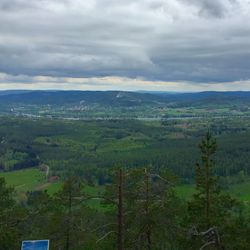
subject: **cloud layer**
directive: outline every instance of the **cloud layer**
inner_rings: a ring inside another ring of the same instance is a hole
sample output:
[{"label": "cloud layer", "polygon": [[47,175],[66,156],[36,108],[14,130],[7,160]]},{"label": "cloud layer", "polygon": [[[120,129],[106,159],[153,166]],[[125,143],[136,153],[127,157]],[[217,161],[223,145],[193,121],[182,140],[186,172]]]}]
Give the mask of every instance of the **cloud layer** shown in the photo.
[{"label": "cloud layer", "polygon": [[0,7],[0,80],[0,88],[19,86],[24,83],[35,88],[39,86],[37,79],[42,76],[46,78],[48,87],[54,87],[59,88],[59,81],[63,82],[61,88],[75,88],[75,81],[79,86],[79,79],[85,79],[89,88],[99,89],[100,85],[100,79],[106,79],[103,88],[107,82],[110,88],[125,89],[129,88],[148,89],[147,83],[154,84],[161,89],[162,85],[157,83],[161,82],[165,86],[170,83],[183,84],[182,88],[193,85],[198,90],[209,84],[210,88],[214,88],[219,85],[223,85],[225,89],[231,84],[237,89],[237,82],[243,83],[244,90],[249,88],[250,70],[250,2],[246,0],[112,0],[31,0],[0,0]]}]

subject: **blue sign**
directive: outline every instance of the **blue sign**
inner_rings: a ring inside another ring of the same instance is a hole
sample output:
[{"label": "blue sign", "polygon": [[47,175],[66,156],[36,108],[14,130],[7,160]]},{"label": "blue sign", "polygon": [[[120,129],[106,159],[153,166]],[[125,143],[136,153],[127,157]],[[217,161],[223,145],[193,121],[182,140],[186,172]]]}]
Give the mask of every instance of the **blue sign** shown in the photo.
[{"label": "blue sign", "polygon": [[24,241],[22,242],[22,246],[21,250],[49,250],[49,240],[34,240],[32,241]]}]

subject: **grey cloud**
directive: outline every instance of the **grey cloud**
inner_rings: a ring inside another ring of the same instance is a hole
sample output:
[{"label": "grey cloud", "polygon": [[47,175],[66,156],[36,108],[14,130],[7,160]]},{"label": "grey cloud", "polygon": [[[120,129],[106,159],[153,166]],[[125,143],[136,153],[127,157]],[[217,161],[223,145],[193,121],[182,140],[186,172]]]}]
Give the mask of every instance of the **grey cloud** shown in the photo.
[{"label": "grey cloud", "polygon": [[1,0],[0,5],[0,71],[12,75],[22,74],[32,76],[40,75],[74,77],[117,76],[134,78],[139,77],[152,80],[207,82],[215,81],[219,82],[228,81],[233,81],[250,78],[250,71],[248,66],[250,59],[250,12],[249,5],[243,0],[179,0],[174,1],[160,0],[95,0],[82,1],[78,0],[35,0],[31,1],[19,0]]},{"label": "grey cloud", "polygon": [[222,1],[210,1],[204,0],[200,2],[202,7],[200,11],[201,15],[205,14],[210,15],[216,17],[223,17],[225,13],[226,12],[227,12],[226,6],[224,5]]},{"label": "grey cloud", "polygon": [[233,10],[239,6],[239,2],[236,0],[179,0],[186,4],[192,5],[197,7],[198,11],[198,14],[202,16],[209,17],[222,18],[228,15],[231,10]]}]

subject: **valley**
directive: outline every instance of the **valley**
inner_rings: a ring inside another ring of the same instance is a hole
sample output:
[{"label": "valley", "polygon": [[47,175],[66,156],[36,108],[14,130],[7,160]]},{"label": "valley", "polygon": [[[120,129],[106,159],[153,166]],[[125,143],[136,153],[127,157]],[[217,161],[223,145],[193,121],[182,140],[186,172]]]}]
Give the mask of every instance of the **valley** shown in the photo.
[{"label": "valley", "polygon": [[[136,238],[137,232],[142,221],[138,216],[153,221],[152,227],[156,233],[154,245],[161,246],[165,243],[178,249],[193,249],[193,245],[198,246],[202,245],[201,238],[192,244],[182,232],[189,230],[198,217],[198,224],[203,222],[204,201],[205,179],[200,173],[200,166],[204,169],[208,153],[212,159],[208,162],[209,170],[210,195],[213,199],[213,213],[210,217],[211,221],[220,228],[220,232],[234,230],[249,231],[245,222],[249,216],[250,193],[250,117],[249,113],[250,93],[229,93],[165,94],[102,92],[93,93],[77,92],[25,92],[10,92],[0,95],[0,189],[5,200],[11,203],[6,203],[9,221],[17,220],[21,228],[9,229],[20,233],[20,239],[31,238],[50,238],[53,243],[52,249],[65,244],[64,235],[77,238],[76,243],[70,243],[78,249],[84,243],[84,249],[114,249],[115,235],[109,232],[116,232],[121,196],[124,213],[125,226],[131,228],[125,232],[127,239]],[[157,232],[169,232],[168,224],[175,227],[173,234],[177,241],[168,240]],[[231,233],[222,236],[223,242],[227,243]],[[234,249],[238,248],[238,242],[230,242]],[[82,244],[82,235],[86,236]],[[128,239],[127,246],[132,244]],[[146,207],[149,214],[144,213]],[[10,210],[10,204],[15,204]],[[72,234],[65,231],[70,229]]]}]

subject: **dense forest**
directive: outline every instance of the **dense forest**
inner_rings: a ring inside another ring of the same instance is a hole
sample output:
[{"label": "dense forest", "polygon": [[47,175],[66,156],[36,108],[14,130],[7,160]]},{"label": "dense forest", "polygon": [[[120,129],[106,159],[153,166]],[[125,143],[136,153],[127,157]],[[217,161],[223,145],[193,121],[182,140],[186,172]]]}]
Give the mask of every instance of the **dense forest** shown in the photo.
[{"label": "dense forest", "polygon": [[107,169],[115,165],[120,164],[127,168],[132,167],[152,165],[157,168],[166,167],[187,183],[192,183],[194,174],[193,167],[198,158],[198,151],[197,146],[201,137],[205,134],[208,128],[220,142],[215,160],[219,163],[216,169],[216,174],[226,177],[236,175],[243,171],[247,176],[250,170],[249,165],[250,148],[249,144],[250,132],[250,118],[233,119],[227,118],[221,119],[179,120],[159,121],[151,122],[131,120],[77,121],[71,121],[40,119],[33,119],[2,117],[0,124],[0,138],[1,142],[0,169],[4,171],[8,171],[38,166],[44,164],[50,166],[51,174],[64,177],[69,171],[73,171],[90,182],[103,182],[104,177]]},{"label": "dense forest", "polygon": [[[45,191],[36,191],[28,192],[26,201],[20,203],[14,199],[14,189],[7,186],[4,178],[0,178],[0,249],[19,249],[21,240],[26,239],[50,239],[52,249],[146,249],[250,249],[249,235],[250,229],[249,204],[244,204],[223,192],[218,184],[218,178],[215,174],[217,167],[215,163],[215,157],[218,146],[217,142],[208,131],[199,144],[198,149],[199,159],[195,166],[195,182],[196,190],[192,198],[188,201],[180,199],[176,196],[174,189],[176,178],[168,169],[158,168],[153,165],[130,168],[120,165],[108,170],[109,182],[105,184],[103,192],[89,194],[84,191],[85,180],[71,171],[65,180],[62,190],[51,196]],[[92,208],[90,200],[100,202],[98,207]]]},{"label": "dense forest", "polygon": [[[125,120],[77,121],[2,117],[0,124],[1,153],[0,158],[0,198],[0,249],[20,249],[21,241],[27,239],[51,239],[50,249],[172,249],[250,249],[250,243],[248,235],[250,231],[249,203],[238,199],[226,192],[227,187],[236,183],[247,182],[249,173],[249,155],[250,121],[247,117],[238,119],[225,118],[221,119],[176,120],[150,121]],[[30,168],[48,172],[48,176],[41,180],[41,188],[27,188],[22,196],[18,195],[20,185],[15,187],[8,185],[2,173],[14,174],[21,170]],[[175,187],[181,184],[194,184],[194,191],[188,199],[178,196]],[[47,191],[49,178],[54,178],[61,183],[61,187],[52,193]]]}]

